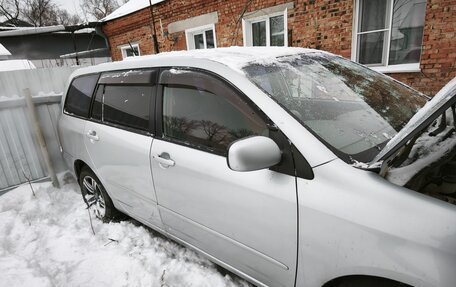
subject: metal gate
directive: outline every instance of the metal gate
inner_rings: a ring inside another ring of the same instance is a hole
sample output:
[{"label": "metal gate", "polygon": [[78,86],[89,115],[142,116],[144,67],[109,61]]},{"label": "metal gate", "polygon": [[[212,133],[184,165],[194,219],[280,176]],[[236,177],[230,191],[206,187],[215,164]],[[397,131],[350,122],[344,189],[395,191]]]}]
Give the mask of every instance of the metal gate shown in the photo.
[{"label": "metal gate", "polygon": [[[15,99],[0,100],[0,190],[8,189],[23,183],[47,177],[46,169],[40,149],[34,133],[32,123],[23,98]],[[54,167],[58,171],[64,170],[63,162],[61,158],[57,132],[57,121],[60,110],[60,106],[61,94],[60,95],[42,96],[33,99],[38,114],[39,120]]]}]

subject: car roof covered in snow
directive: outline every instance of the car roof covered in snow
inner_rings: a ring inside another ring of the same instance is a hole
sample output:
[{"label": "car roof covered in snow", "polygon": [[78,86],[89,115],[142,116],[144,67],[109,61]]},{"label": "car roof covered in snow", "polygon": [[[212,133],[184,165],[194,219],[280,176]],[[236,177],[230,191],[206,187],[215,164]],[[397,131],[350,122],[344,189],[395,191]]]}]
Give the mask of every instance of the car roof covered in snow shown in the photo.
[{"label": "car roof covered in snow", "polygon": [[242,68],[252,62],[261,63],[274,63],[278,57],[286,56],[309,53],[319,53],[330,54],[330,53],[312,49],[288,47],[231,47],[229,48],[222,48],[199,50],[182,51],[166,52],[154,55],[141,56],[128,58],[122,61],[101,64],[79,69],[74,73],[72,77],[92,73],[115,70],[135,69],[137,68],[178,66],[201,67],[209,66],[214,63],[218,64],[222,64],[242,74]]}]

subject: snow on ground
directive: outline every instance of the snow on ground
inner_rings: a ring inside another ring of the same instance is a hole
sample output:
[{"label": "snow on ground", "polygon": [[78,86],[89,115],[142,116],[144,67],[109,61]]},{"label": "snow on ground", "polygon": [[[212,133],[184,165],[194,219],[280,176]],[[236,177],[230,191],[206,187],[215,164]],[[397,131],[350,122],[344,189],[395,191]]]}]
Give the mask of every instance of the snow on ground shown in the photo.
[{"label": "snow on ground", "polygon": [[1,273],[0,286],[14,287],[19,286],[165,286],[249,286],[246,282],[232,275],[225,275],[219,272],[214,264],[192,251],[155,233],[131,220],[117,223],[105,223],[93,218],[94,236],[90,226],[89,216],[81,197],[77,183],[67,183],[60,189],[53,188],[50,183],[35,183],[34,187],[36,196],[32,195],[29,185],[21,186],[0,196],[0,267]]}]

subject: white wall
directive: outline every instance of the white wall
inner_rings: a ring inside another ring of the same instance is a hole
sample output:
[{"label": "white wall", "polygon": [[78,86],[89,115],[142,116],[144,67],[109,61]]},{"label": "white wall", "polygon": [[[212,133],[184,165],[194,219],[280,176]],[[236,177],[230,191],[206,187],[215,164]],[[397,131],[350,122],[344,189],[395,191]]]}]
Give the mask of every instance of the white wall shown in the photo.
[{"label": "white wall", "polygon": [[77,68],[69,67],[60,67],[56,68],[37,69],[0,72],[0,98],[5,97],[9,98],[20,96],[22,89],[26,88],[30,88],[33,96],[35,96],[42,92],[46,94],[54,93],[58,94],[64,91],[70,75]]}]

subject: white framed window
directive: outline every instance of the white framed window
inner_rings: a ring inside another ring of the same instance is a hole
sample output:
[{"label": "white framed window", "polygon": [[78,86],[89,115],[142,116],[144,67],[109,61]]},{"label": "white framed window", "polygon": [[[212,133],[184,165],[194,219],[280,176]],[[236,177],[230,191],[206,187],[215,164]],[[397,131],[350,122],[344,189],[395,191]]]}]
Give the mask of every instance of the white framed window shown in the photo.
[{"label": "white framed window", "polygon": [[200,49],[205,49],[216,48],[216,43],[215,26],[213,23],[208,25],[202,26],[185,30],[187,46],[187,50]]},{"label": "white framed window", "polygon": [[426,0],[356,0],[353,35],[352,52],[352,60],[368,66],[375,70],[382,72],[414,72],[419,71],[425,14]]},{"label": "white framed window", "polygon": [[140,56],[140,51],[139,44],[137,43],[131,43],[131,46],[130,44],[124,45],[120,47],[123,59],[130,57]]},{"label": "white framed window", "polygon": [[242,20],[243,30],[243,36],[244,46],[288,46],[287,19],[287,7],[282,11],[270,14],[262,13],[261,10],[252,15],[254,17],[245,18]]}]

